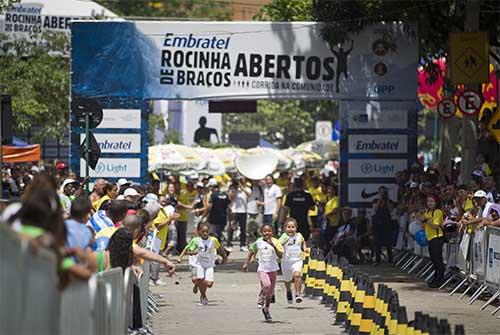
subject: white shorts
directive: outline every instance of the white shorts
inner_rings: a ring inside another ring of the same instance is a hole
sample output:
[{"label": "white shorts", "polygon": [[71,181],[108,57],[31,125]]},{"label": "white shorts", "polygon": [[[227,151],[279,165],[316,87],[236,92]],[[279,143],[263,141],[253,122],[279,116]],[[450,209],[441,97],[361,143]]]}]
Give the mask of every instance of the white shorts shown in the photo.
[{"label": "white shorts", "polygon": [[292,281],[293,277],[293,274],[297,272],[302,273],[303,262],[304,261],[301,260],[293,262],[286,261],[282,261],[281,266],[283,277],[283,279],[287,282]]},{"label": "white shorts", "polygon": [[191,277],[196,279],[197,277],[197,275],[198,271],[196,266],[192,266],[190,267],[191,273]]},{"label": "white shorts", "polygon": [[197,271],[196,276],[199,279],[204,279],[209,282],[213,282],[214,280],[214,267],[207,268],[197,265],[196,268]]}]

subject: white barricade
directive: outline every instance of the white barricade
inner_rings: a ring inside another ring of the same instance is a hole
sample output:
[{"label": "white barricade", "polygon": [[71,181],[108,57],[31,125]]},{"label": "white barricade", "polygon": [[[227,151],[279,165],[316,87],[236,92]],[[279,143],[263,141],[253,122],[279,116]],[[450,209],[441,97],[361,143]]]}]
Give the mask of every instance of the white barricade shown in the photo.
[{"label": "white barricade", "polygon": [[488,236],[487,255],[487,262],[485,279],[487,283],[491,285],[496,286],[497,289],[500,288],[500,229],[498,228],[488,227],[486,231]]},{"label": "white barricade", "polygon": [[59,333],[59,313],[60,295],[57,287],[58,279],[56,268],[56,259],[53,253],[47,250],[39,249],[35,255],[28,249],[27,242],[22,241],[7,227],[0,224],[0,245],[2,253],[0,259],[0,334],[45,334],[50,335]]},{"label": "white barricade", "polygon": [[478,280],[484,278],[486,269],[486,254],[488,238],[487,238],[485,228],[480,230],[476,230],[473,237],[472,242],[472,255],[471,259],[472,263],[472,273],[478,276]]},{"label": "white barricade", "polygon": [[73,281],[61,292],[58,288],[57,261],[55,255],[49,250],[41,249],[34,253],[29,249],[27,241],[23,241],[7,226],[0,223],[0,334],[16,334],[65,335],[69,334],[88,335],[121,335],[126,334],[133,321],[133,285],[137,282],[141,292],[141,306],[144,325],[147,319],[150,262],[143,263],[144,273],[139,283],[129,267],[124,274],[121,268],[115,268],[94,274],[88,282]]},{"label": "white barricade", "polygon": [[[94,320],[92,314],[92,299],[88,281],[72,281],[65,289],[62,293],[61,298],[60,325],[60,335],[67,335],[79,334],[83,335],[93,335],[95,332]],[[95,280],[95,275],[91,280]]]}]

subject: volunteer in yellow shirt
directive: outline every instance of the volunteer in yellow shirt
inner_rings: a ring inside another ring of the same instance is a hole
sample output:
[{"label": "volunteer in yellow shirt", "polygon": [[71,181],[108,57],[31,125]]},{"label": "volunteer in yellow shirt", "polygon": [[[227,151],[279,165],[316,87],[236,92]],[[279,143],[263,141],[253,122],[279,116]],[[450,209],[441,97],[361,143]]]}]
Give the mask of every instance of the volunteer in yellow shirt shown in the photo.
[{"label": "volunteer in yellow shirt", "polygon": [[327,224],[326,231],[320,234],[321,244],[324,250],[330,250],[331,246],[330,242],[331,242],[337,231],[339,225],[340,215],[340,200],[338,196],[338,185],[329,185],[328,190],[327,201],[325,207],[325,212],[324,214],[327,220]]},{"label": "volunteer in yellow shirt", "polygon": [[444,235],[443,224],[444,219],[442,209],[437,208],[438,202],[437,204],[438,199],[436,195],[427,196],[427,208],[422,218],[421,219],[424,224],[424,227],[428,243],[429,254],[435,270],[435,275],[433,280],[429,285],[429,287],[434,288],[441,286],[443,280],[445,268],[442,255],[442,248],[445,241]]},{"label": "volunteer in yellow shirt", "polygon": [[189,218],[189,212],[187,212],[191,210],[186,208],[192,208],[192,205],[197,194],[197,192],[192,181],[189,181],[186,185],[186,187],[182,189],[178,197],[178,204],[182,204],[177,207],[177,211],[179,212],[179,219],[176,221],[177,235],[178,233],[177,248],[180,254],[184,248],[187,244],[187,237],[186,239],[187,231],[187,226]]}]

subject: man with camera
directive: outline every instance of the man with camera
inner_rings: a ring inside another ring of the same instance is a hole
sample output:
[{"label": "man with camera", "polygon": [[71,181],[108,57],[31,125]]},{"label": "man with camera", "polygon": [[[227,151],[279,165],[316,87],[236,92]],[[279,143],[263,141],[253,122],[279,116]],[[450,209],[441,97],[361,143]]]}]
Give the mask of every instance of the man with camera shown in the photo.
[{"label": "man with camera", "polygon": [[230,208],[233,215],[235,226],[229,225],[229,232],[228,236],[229,244],[232,245],[233,234],[235,230],[239,227],[240,231],[240,250],[245,252],[249,251],[246,245],[247,217],[247,208],[248,198],[251,194],[251,190],[246,186],[246,181],[244,177],[243,177],[233,179],[231,186],[229,188],[229,199],[231,203]]}]

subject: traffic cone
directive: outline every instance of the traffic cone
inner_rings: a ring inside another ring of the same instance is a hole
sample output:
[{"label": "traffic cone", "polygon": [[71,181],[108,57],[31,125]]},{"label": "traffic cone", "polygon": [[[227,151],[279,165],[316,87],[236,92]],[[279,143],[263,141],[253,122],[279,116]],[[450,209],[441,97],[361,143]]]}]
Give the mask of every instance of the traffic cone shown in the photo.
[{"label": "traffic cone", "polygon": [[332,270],[333,274],[332,279],[332,283],[330,286],[330,293],[332,296],[332,304],[331,308],[335,313],[336,311],[340,295],[340,289],[343,272],[340,266],[340,264],[337,256],[332,257],[332,265],[333,269]]},{"label": "traffic cone", "polygon": [[326,260],[326,275],[324,289],[323,287],[322,299],[321,303],[328,307],[332,305],[333,298],[334,297],[330,295],[331,290],[331,286],[333,282],[333,272],[332,257],[333,257],[331,253],[329,253]]},{"label": "traffic cone", "polygon": [[451,335],[451,329],[450,325],[446,319],[443,319],[439,320],[439,334],[442,335]]},{"label": "traffic cone", "polygon": [[369,277],[364,277],[364,285],[365,293],[362,306],[362,313],[360,322],[359,335],[370,335],[373,327],[375,315],[375,301],[376,301],[374,288],[373,283]]},{"label": "traffic cone", "polygon": [[428,321],[429,329],[429,334],[432,335],[439,335],[438,321],[437,317],[429,317]]},{"label": "traffic cone", "polygon": [[358,275],[356,287],[356,292],[352,306],[352,312],[350,318],[350,322],[349,335],[356,335],[360,334],[360,329],[362,317],[363,310],[363,306],[366,293],[366,287],[365,278]]},{"label": "traffic cone", "polygon": [[381,327],[379,331],[379,335],[384,335],[385,332],[388,332],[388,325],[390,318],[389,305],[389,301],[392,294],[392,289],[387,287],[382,298],[381,317]]},{"label": "traffic cone", "polygon": [[325,285],[326,275],[326,265],[325,258],[324,258],[322,250],[318,249],[318,254],[316,266],[316,272],[313,291],[312,297],[316,299],[322,299],[323,291]]},{"label": "traffic cone", "polygon": [[396,334],[409,335],[408,332],[408,320],[406,308],[403,306],[399,306],[397,316],[397,323]]},{"label": "traffic cone", "polygon": [[385,295],[386,285],[382,284],[379,283],[377,291],[377,293],[375,301],[375,306],[374,321],[371,333],[374,334],[378,334],[380,327],[381,329],[382,311],[383,299],[381,298]]},{"label": "traffic cone", "polygon": [[455,328],[455,333],[453,334],[458,335],[465,335],[465,329],[463,325],[456,325]]},{"label": "traffic cone", "polygon": [[354,313],[354,306],[355,298],[357,294],[359,288],[358,287],[360,277],[358,272],[352,269],[350,277],[351,279],[351,283],[350,298],[348,310],[346,323],[346,327],[345,329],[347,333],[349,333],[353,315]]},{"label": "traffic cone", "polygon": [[306,278],[305,290],[304,295],[310,297],[312,296],[315,283],[316,270],[317,262],[317,254],[315,249],[312,249],[309,261],[308,272]]},{"label": "traffic cone", "polygon": [[349,305],[350,299],[351,282],[348,273],[347,269],[343,269],[342,274],[342,279],[340,285],[338,304],[337,304],[335,320],[335,325],[343,325],[347,318],[347,313]]},{"label": "traffic cone", "polygon": [[429,328],[429,315],[425,314],[422,314],[421,321],[422,328],[421,333],[423,335],[430,335]]},{"label": "traffic cone", "polygon": [[388,301],[389,311],[388,316],[389,314],[389,319],[387,323],[387,328],[389,332],[390,335],[396,335],[397,327],[398,316],[399,302],[398,295],[396,291],[392,291]]},{"label": "traffic cone", "polygon": [[310,257],[310,249],[307,249],[303,254],[303,261],[302,276],[302,280],[305,284],[308,271],[308,265]]},{"label": "traffic cone", "polygon": [[415,311],[414,328],[414,335],[422,335],[422,323],[423,313],[419,311],[417,311],[416,313]]}]

